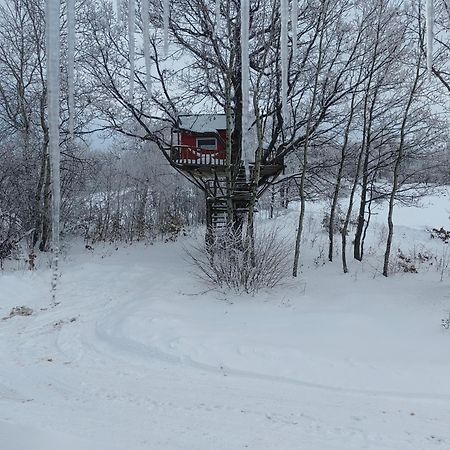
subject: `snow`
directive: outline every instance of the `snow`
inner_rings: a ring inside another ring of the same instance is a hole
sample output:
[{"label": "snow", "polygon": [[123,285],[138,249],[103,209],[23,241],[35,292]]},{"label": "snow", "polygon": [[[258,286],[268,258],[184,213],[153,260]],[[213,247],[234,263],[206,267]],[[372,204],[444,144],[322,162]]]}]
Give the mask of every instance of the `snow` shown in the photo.
[{"label": "snow", "polygon": [[[338,263],[326,264],[320,253],[327,240],[320,226],[322,204],[308,205],[304,247],[306,251],[301,279],[251,297],[210,290],[192,275],[182,247],[190,244],[190,236],[168,244],[99,245],[92,251],[74,241],[63,262],[58,305],[50,305],[48,290],[49,273],[44,256],[40,270],[34,272],[8,271],[0,273],[0,317],[8,316],[11,308],[22,304],[34,309],[33,315],[0,320],[0,440],[2,450],[24,450],[197,449],[296,449],[301,448],[319,450],[340,449],[419,450],[450,447],[450,333],[439,326],[450,308],[448,274],[442,283],[435,267],[423,264],[416,275],[399,273],[387,279],[380,276],[375,261],[385,220],[385,209],[376,210],[374,228],[366,249],[368,256],[363,264],[352,262],[348,276],[340,272]],[[437,254],[441,244],[429,236],[426,227],[448,225],[449,196],[425,198],[422,207],[396,210],[396,245],[406,252],[420,245]],[[294,209],[274,220],[290,236],[299,213]]]},{"label": "snow", "polygon": [[215,132],[218,130],[226,130],[226,115],[222,114],[202,114],[198,115],[179,115],[178,117],[180,125],[180,128],[198,133],[204,133]]},{"label": "snow", "polygon": [[[447,229],[449,228],[450,208],[449,193],[448,189],[443,189],[438,192],[438,195],[425,197],[419,202],[418,207],[410,208],[405,207],[401,209],[401,219],[404,224],[407,224],[408,228],[419,229],[419,230],[443,227]],[[397,215],[397,209],[394,210],[394,215]]]},{"label": "snow", "polygon": [[250,175],[249,163],[250,157],[250,145],[249,129],[251,125],[250,122],[250,111],[249,107],[250,97],[250,90],[249,86],[250,82],[249,42],[250,10],[249,0],[241,0],[240,6],[241,10],[241,75],[242,97],[242,138],[241,140],[242,154],[247,182],[249,181]]}]

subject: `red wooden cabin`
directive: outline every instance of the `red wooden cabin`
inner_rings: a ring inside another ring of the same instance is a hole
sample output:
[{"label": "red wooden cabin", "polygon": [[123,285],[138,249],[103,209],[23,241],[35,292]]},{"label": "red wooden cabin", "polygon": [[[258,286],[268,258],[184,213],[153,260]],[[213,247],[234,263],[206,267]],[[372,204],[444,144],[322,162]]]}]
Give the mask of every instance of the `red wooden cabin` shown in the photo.
[{"label": "red wooden cabin", "polygon": [[226,121],[226,115],[222,114],[204,114],[202,115],[180,115],[178,119],[178,128],[174,130],[176,142],[172,154],[172,159],[181,164],[204,165],[224,165],[226,158],[226,142],[227,138]]}]

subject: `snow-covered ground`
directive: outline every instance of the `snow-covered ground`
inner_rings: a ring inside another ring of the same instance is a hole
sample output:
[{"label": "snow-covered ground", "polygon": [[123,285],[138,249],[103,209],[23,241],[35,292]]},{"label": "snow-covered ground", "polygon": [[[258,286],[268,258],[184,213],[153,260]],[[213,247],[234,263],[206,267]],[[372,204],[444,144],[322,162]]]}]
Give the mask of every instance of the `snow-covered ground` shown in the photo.
[{"label": "snow-covered ground", "polygon": [[[439,326],[450,309],[450,284],[447,272],[440,283],[444,244],[429,237],[426,227],[448,227],[449,197],[427,199],[422,208],[401,209],[395,214],[398,225],[394,250],[413,257],[426,252],[430,259],[417,263],[418,274],[398,273],[388,279],[382,278],[375,255],[381,251],[384,216],[380,210],[366,250],[368,257],[364,264],[351,262],[351,274],[341,274],[339,262],[325,264],[326,236],[320,229],[320,207],[316,207],[308,221],[302,278],[253,297],[209,290],[192,276],[182,248],[190,238],[177,243],[124,246],[97,246],[93,252],[74,242],[63,263],[59,291],[59,305],[50,307],[50,271],[6,271],[0,274],[0,317],[6,317],[14,306],[25,305],[34,309],[34,315],[0,320],[0,450],[96,450],[183,449],[189,450],[270,449],[320,450],[331,449],[450,449],[450,333]],[[276,219],[288,229],[296,225],[295,211]]]}]

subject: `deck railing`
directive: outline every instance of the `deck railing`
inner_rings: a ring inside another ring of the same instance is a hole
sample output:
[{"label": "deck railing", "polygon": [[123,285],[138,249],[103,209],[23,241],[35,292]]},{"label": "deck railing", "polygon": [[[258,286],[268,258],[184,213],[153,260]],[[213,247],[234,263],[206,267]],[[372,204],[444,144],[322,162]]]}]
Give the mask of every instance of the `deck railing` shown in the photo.
[{"label": "deck railing", "polygon": [[[194,146],[175,145],[175,146],[170,147],[170,156],[171,160],[178,164],[185,165],[195,165],[218,166],[226,166],[226,160],[222,153],[219,157],[219,152],[215,152]],[[263,165],[284,165],[284,158],[277,155],[276,152],[271,152],[265,155]]]},{"label": "deck railing", "polygon": [[226,161],[224,157],[218,156],[218,152],[214,152],[197,147],[191,146],[183,146],[172,146],[170,154],[171,160],[179,164],[188,165],[201,165],[222,166],[226,164]]}]

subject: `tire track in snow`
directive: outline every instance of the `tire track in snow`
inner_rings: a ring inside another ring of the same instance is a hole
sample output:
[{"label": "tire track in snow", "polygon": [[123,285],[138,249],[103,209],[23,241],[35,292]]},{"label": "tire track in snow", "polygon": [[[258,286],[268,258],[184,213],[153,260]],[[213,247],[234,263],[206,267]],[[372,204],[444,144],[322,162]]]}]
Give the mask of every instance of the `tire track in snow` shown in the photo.
[{"label": "tire track in snow", "polygon": [[[140,300],[135,300],[128,304],[120,311],[116,311],[95,324],[95,335],[98,341],[103,342],[103,349],[96,349],[99,353],[104,354],[105,346],[109,348],[109,356],[117,356],[117,349],[124,355],[126,360],[130,362],[130,354],[139,364],[150,365],[154,359],[166,363],[177,365],[186,365],[192,368],[220,375],[231,376],[248,379],[287,384],[305,388],[340,394],[375,397],[382,397],[388,399],[422,400],[429,401],[450,402],[450,394],[434,394],[423,392],[404,392],[349,388],[322,384],[283,376],[266,374],[224,366],[218,367],[214,365],[198,361],[187,355],[178,356],[167,352],[155,346],[140,342],[127,336],[124,330],[124,324],[126,320],[136,314]],[[91,349],[95,348],[94,344]]]}]

